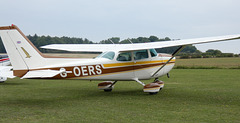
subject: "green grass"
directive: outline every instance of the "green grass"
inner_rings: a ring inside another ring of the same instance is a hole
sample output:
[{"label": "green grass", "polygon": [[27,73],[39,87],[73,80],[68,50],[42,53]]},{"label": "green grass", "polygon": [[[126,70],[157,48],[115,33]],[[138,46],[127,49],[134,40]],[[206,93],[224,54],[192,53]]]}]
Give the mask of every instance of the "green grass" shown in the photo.
[{"label": "green grass", "polygon": [[232,57],[230,58],[204,58],[188,59],[177,59],[176,62],[175,68],[182,69],[240,69],[240,57]]},{"label": "green grass", "polygon": [[[118,82],[112,92],[104,92],[97,89],[97,82],[93,82],[77,80],[40,80],[34,79],[30,80],[10,79],[7,82],[0,84],[0,122],[6,123],[19,122],[143,122],[209,122],[240,122],[240,75],[240,69],[175,69],[171,71],[171,79],[164,77],[160,79],[165,81],[165,88],[156,95],[152,95],[142,92],[142,86],[138,83],[129,81],[125,82]],[[151,82],[153,80],[146,80],[145,83]]]}]

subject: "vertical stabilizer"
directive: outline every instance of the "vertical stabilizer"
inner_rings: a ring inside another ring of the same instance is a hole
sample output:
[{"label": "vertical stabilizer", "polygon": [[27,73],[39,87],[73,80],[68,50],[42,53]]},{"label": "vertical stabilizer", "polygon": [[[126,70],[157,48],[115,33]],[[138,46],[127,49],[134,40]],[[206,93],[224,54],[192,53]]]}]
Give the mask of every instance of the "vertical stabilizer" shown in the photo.
[{"label": "vertical stabilizer", "polygon": [[9,57],[14,70],[14,75],[20,77],[27,73],[30,69],[37,69],[44,65],[44,58],[42,54],[32,43],[20,30],[17,26],[13,25],[12,26],[0,27],[0,35],[1,37],[6,50]]}]

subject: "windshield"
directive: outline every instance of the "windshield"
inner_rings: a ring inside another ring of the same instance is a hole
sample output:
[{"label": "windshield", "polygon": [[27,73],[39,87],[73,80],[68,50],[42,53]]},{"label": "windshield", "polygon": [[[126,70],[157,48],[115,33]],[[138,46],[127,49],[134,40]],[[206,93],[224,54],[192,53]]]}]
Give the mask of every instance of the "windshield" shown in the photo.
[{"label": "windshield", "polygon": [[111,52],[105,52],[96,57],[97,58],[106,58],[112,60],[113,60],[113,59],[115,55],[115,53],[110,51]]}]

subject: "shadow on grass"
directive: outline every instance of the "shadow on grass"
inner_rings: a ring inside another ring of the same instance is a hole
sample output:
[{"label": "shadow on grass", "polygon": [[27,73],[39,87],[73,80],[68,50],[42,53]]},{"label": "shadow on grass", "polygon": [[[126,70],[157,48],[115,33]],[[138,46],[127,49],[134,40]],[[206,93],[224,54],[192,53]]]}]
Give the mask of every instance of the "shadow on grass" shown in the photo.
[{"label": "shadow on grass", "polygon": [[17,83],[14,83],[10,82],[12,83],[8,82],[3,82],[5,83],[0,83],[0,86],[4,86],[17,85],[26,85],[26,83],[19,83],[21,82]]}]

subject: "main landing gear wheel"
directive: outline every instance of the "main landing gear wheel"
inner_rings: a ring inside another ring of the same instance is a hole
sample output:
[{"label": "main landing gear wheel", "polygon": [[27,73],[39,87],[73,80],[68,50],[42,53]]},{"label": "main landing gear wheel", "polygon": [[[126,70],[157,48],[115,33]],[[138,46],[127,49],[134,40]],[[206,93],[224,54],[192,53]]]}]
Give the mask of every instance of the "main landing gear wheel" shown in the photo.
[{"label": "main landing gear wheel", "polygon": [[98,84],[98,89],[103,90],[106,92],[111,92],[114,87],[114,85],[117,81],[114,82],[110,81],[106,81]]},{"label": "main landing gear wheel", "polygon": [[149,92],[150,95],[154,95],[158,93],[159,92]]},{"label": "main landing gear wheel", "polygon": [[156,80],[152,83],[148,83],[150,84],[145,85],[143,90],[144,92],[148,92],[150,95],[154,95],[158,93],[164,86],[164,82],[162,81]]}]

